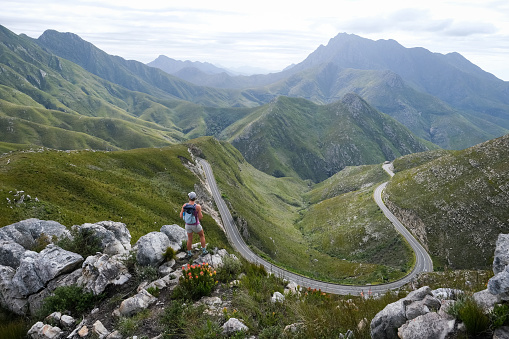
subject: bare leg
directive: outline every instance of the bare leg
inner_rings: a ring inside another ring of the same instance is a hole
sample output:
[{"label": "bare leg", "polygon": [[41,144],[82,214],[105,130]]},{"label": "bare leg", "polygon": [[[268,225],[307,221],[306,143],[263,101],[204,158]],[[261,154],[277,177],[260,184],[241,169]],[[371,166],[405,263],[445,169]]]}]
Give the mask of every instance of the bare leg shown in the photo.
[{"label": "bare leg", "polygon": [[191,251],[192,247],[193,235],[193,233],[187,233],[188,237],[187,244],[187,250],[190,251]]},{"label": "bare leg", "polygon": [[198,233],[198,234],[200,238],[201,246],[203,248],[207,247],[206,246],[206,243],[204,233],[204,231],[203,230]]}]

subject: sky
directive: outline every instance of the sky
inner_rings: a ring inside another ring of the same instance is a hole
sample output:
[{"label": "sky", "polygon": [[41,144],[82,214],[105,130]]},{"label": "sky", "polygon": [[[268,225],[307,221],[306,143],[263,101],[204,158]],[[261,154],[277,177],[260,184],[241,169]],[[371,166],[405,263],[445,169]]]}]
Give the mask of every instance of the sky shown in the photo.
[{"label": "sky", "polygon": [[509,81],[509,0],[428,0],[424,1],[376,0],[328,0],[292,1],[280,0],[232,1],[216,0],[212,1],[96,0],[1,0],[0,24],[17,34],[23,33],[36,39],[47,29],[74,33],[108,53],[128,59],[147,63],[162,55],[175,59],[208,62],[221,67],[231,68],[249,66],[277,72],[292,64],[301,62],[320,45],[326,45],[330,39],[341,33],[355,34],[372,40],[393,39],[405,47],[424,47],[432,52],[443,53],[458,52],[475,64],[503,80]]}]

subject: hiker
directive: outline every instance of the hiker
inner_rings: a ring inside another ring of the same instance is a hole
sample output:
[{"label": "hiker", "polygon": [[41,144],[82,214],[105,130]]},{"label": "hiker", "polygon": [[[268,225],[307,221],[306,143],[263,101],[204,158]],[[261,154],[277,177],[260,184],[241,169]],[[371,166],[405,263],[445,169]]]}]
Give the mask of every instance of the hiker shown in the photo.
[{"label": "hiker", "polygon": [[201,206],[195,202],[197,196],[195,192],[190,192],[188,195],[189,199],[189,203],[183,205],[180,213],[180,217],[184,219],[185,223],[185,229],[187,233],[188,237],[187,244],[187,258],[193,257],[192,256],[191,248],[192,250],[193,233],[197,233],[199,235],[202,248],[202,254],[204,255],[208,253],[206,247],[206,243],[203,229],[200,223],[200,221],[203,217]]}]

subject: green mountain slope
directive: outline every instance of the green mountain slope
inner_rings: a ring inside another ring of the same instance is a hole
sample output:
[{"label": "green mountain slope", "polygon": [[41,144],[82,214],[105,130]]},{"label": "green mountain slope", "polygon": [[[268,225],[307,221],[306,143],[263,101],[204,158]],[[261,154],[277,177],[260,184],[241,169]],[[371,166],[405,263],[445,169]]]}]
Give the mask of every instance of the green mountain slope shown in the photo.
[{"label": "green mountain slope", "polygon": [[45,52],[29,38],[18,36],[0,26],[0,73],[0,98],[2,105],[0,116],[3,125],[15,125],[9,132],[0,136],[0,141],[12,143],[32,143],[36,145],[63,149],[76,148],[112,149],[168,145],[183,139],[182,131],[171,121],[174,113],[171,107],[177,101],[161,103],[158,99],[144,94],[130,91],[106,81],[87,72],[75,64]]},{"label": "green mountain slope", "polygon": [[397,173],[386,188],[386,199],[397,216],[401,218],[404,224],[410,225],[414,234],[427,246],[435,261],[435,265],[454,269],[469,268],[487,268],[491,266],[493,251],[498,233],[509,233],[509,168],[506,163],[509,158],[509,135],[471,147],[462,151],[450,151],[445,154],[411,155],[409,162],[404,158],[395,162],[396,170],[400,165],[407,169]]},{"label": "green mountain slope", "polygon": [[180,99],[208,106],[257,106],[260,102],[248,93],[244,93],[238,90],[222,90],[209,87],[198,86],[170,75],[158,69],[133,60],[126,60],[117,56],[111,56],[73,33],[62,33],[52,30],[47,30],[37,39],[37,43],[49,51],[60,57],[74,62],[93,74],[133,91],[143,92],[158,97]]},{"label": "green mountain slope", "polygon": [[347,93],[356,93],[373,106],[382,112],[388,114],[407,127],[416,135],[443,148],[452,149],[462,149],[478,143],[508,133],[508,129],[501,127],[495,123],[476,118],[454,109],[444,102],[433,96],[413,88],[394,72],[383,70],[367,70],[345,69],[331,62],[304,70],[267,87],[270,93],[305,98],[317,103],[329,103],[339,100]]},{"label": "green mountain slope", "polygon": [[322,107],[304,99],[281,97],[271,103],[260,108],[225,130],[222,135],[234,145],[253,166],[274,176],[294,176],[319,182],[339,171],[346,166],[379,163],[405,154],[427,150],[435,147],[431,143],[427,143],[413,136],[411,132],[391,118],[377,111],[356,95],[350,93],[342,101]]}]

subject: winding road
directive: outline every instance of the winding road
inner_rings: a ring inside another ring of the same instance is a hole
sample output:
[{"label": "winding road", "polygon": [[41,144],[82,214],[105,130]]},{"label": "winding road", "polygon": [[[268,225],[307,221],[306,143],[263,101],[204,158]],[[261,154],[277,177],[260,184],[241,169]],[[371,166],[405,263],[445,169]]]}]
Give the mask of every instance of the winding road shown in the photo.
[{"label": "winding road", "polygon": [[[247,260],[254,263],[261,264],[271,273],[296,283],[302,287],[309,287],[313,289],[320,289],[324,292],[341,295],[358,295],[362,293],[383,293],[389,290],[398,288],[406,284],[414,278],[418,273],[426,271],[432,271],[432,261],[429,255],[421,245],[387,208],[384,204],[381,197],[382,192],[388,182],[386,182],[377,187],[374,193],[374,199],[386,216],[411,245],[416,254],[416,263],[411,273],[399,280],[387,284],[369,285],[342,285],[315,280],[286,270],[276,266],[269,262],[257,256],[247,245],[241,236],[225,203],[217,186],[211,167],[207,161],[199,158],[199,162],[203,168],[214,199],[224,224],[227,236],[232,246]],[[390,164],[384,164],[383,167],[392,177],[394,174],[391,170]]]}]

